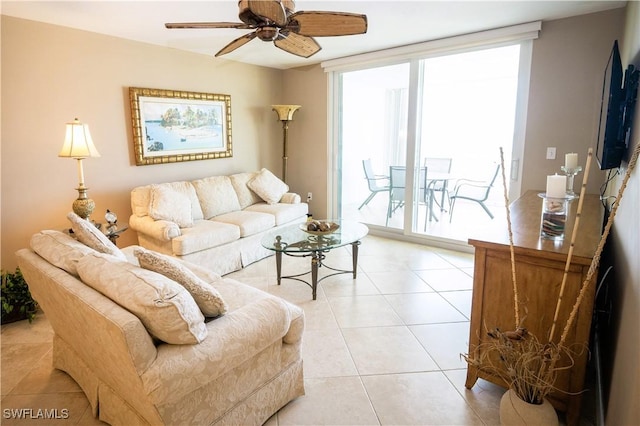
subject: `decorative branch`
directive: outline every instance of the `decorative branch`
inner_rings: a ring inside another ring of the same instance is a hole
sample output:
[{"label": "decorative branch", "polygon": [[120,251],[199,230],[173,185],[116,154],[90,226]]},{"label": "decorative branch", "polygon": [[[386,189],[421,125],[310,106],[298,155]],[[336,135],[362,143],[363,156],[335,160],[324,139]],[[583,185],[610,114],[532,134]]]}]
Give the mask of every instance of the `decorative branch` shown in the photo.
[{"label": "decorative branch", "polygon": [[500,146],[500,153],[503,188],[503,193],[505,202],[508,231],[510,246],[510,253],[511,267],[512,281],[514,294],[515,330],[517,330],[521,325],[519,315],[519,298],[516,279],[515,259],[512,227],[510,213],[510,206],[507,189],[506,177],[503,148]]},{"label": "decorative branch", "polygon": [[593,149],[589,147],[586,163],[585,170],[581,187],[578,205],[570,244],[564,270],[563,277],[551,328],[548,341],[552,343],[555,332],[557,322],[563,298],[574,249],[575,243],[577,237],[583,204],[586,192],[586,188],[593,154]]},{"label": "decorative branch", "polygon": [[637,142],[631,156],[629,164],[622,182],[615,202],[610,213],[599,244],[593,258],[577,299],[570,314],[560,339],[559,345],[563,345],[574,322],[580,305],[588,287],[598,267],[603,249],[613,223],[614,218],[631,174],[637,163],[640,152],[640,142]]}]

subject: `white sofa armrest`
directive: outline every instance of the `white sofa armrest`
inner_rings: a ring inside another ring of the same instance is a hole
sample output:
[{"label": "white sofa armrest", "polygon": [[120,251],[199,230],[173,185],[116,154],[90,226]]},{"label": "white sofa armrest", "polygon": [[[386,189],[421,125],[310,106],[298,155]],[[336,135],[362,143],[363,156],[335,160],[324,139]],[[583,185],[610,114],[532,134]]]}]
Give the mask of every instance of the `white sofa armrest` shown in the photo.
[{"label": "white sofa armrest", "polygon": [[177,400],[211,382],[225,373],[247,361],[275,342],[281,341],[290,328],[291,316],[285,301],[274,298],[265,298],[241,307],[219,318],[207,323],[208,336],[203,342],[193,345],[178,345],[162,344],[158,346],[158,354],[154,363],[141,377],[150,398],[157,404],[161,404]]},{"label": "white sofa armrest", "polygon": [[285,193],[282,197],[280,201],[280,203],[291,204],[297,204],[301,202],[301,198],[299,194],[295,193]]},{"label": "white sofa armrest", "polygon": [[140,217],[135,215],[131,215],[129,223],[130,227],[134,230],[152,237],[160,241],[170,241],[174,238],[179,236],[182,234],[178,225],[173,222],[165,220],[155,220],[149,216]]}]

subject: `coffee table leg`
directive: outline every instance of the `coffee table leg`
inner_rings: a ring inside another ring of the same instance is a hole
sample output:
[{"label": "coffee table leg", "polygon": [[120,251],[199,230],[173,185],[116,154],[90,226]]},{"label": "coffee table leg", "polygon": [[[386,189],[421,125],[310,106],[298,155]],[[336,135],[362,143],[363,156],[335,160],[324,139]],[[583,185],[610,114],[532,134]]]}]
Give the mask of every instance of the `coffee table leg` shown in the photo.
[{"label": "coffee table leg", "polygon": [[277,284],[280,285],[281,283],[281,279],[282,259],[282,252],[278,251],[276,251],[275,256],[276,260],[277,278]]},{"label": "coffee table leg", "polygon": [[357,271],[358,253],[359,245],[361,244],[360,240],[352,243],[352,260],[353,274],[353,278],[356,279],[357,277]]},{"label": "coffee table leg", "polygon": [[313,300],[316,300],[317,289],[318,277],[318,271],[320,259],[319,258],[318,252],[313,252],[311,261],[312,283],[312,296]]}]

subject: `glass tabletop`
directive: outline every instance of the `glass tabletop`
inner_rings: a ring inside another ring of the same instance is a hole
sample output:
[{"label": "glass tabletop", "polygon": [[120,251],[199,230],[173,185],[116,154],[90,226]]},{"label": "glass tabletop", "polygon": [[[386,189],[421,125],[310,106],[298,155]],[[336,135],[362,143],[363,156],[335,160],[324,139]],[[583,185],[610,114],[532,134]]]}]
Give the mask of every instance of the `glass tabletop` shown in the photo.
[{"label": "glass tabletop", "polygon": [[280,229],[275,230],[266,234],[261,241],[262,246],[270,250],[288,253],[301,252],[310,252],[320,250],[329,250],[358,241],[368,234],[368,230],[367,226],[358,222],[345,220],[333,220],[332,222],[337,223],[340,227],[331,234],[317,235],[304,231],[305,223],[293,224]]}]

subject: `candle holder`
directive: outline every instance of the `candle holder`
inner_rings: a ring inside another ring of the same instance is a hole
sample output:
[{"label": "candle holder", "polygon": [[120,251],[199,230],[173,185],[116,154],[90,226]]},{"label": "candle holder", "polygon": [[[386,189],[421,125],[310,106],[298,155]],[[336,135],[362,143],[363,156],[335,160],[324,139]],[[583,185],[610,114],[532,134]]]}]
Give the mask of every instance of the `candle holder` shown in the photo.
[{"label": "candle holder", "polygon": [[582,167],[578,166],[574,168],[569,168],[565,166],[561,166],[561,169],[565,174],[567,178],[567,184],[566,191],[567,195],[573,197],[577,197],[573,189],[574,185],[574,177],[582,171]]},{"label": "candle holder", "polygon": [[556,241],[564,239],[565,229],[565,225],[567,220],[568,210],[568,202],[576,197],[570,196],[562,198],[549,197],[544,193],[538,194],[543,200],[541,219],[541,226],[540,237]]}]

